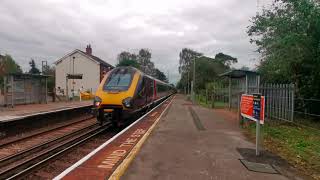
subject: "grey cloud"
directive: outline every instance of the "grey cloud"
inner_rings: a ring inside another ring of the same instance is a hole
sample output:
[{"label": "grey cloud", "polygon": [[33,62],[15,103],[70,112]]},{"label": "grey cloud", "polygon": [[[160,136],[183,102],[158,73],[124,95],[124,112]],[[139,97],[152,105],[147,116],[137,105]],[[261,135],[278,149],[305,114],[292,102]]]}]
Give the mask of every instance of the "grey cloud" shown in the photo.
[{"label": "grey cloud", "polygon": [[[129,2],[123,1],[125,7],[117,9],[110,8],[108,3],[114,1],[89,1],[85,0],[79,1],[35,1],[31,0],[25,1],[3,0],[0,5],[1,14],[0,19],[0,53],[9,53],[27,70],[30,57],[40,61],[46,59],[51,63],[76,48],[83,49],[88,43],[92,44],[94,54],[116,65],[116,55],[124,50],[129,51],[136,51],[141,48],[148,48],[152,50],[153,60],[156,66],[166,74],[169,72],[171,81],[175,82],[179,79],[178,68],[178,55],[180,50],[185,47],[197,50],[209,56],[213,56],[220,51],[231,54],[239,59],[239,66],[246,65],[254,67],[255,62],[249,60],[259,57],[254,51],[255,47],[249,43],[249,39],[246,34],[246,28],[249,24],[249,18],[255,14],[256,4],[250,1],[240,1],[236,0],[224,1],[205,0],[191,3],[181,3],[183,7],[170,7],[168,11],[157,13],[151,13],[147,11],[130,11],[130,3],[139,3],[141,1]],[[117,15],[117,10],[122,11]],[[144,2],[140,3],[142,7]]]}]

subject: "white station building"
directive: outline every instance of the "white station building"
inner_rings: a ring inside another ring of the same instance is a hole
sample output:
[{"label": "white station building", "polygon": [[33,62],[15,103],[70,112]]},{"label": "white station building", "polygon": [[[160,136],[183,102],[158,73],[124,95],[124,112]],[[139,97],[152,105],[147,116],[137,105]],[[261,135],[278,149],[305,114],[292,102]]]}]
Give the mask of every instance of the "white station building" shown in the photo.
[{"label": "white station building", "polygon": [[79,96],[79,91],[90,91],[94,94],[99,84],[103,78],[104,74],[114,68],[114,67],[103,60],[93,55],[92,54],[92,49],[90,44],[86,48],[86,52],[77,49],[66,55],[58,60],[54,64],[56,65],[55,70],[55,78],[56,94],[59,95],[71,97],[75,96]]}]

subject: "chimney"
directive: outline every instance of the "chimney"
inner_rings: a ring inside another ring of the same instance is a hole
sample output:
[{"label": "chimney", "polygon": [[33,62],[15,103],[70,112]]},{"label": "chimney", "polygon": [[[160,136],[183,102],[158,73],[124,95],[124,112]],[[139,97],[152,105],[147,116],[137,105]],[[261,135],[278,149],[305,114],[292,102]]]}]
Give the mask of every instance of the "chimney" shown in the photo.
[{"label": "chimney", "polygon": [[88,44],[86,48],[86,52],[88,55],[92,55],[92,49],[90,44],[89,45]]}]

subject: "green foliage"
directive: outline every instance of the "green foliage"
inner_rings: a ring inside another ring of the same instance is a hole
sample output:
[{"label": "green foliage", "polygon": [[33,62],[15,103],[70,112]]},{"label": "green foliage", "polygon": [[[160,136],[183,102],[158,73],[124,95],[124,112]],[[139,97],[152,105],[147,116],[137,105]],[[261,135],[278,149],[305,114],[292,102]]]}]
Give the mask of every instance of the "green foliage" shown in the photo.
[{"label": "green foliage", "polygon": [[10,55],[1,56],[0,54],[0,86],[2,89],[3,85],[3,79],[6,74],[11,73],[22,73],[22,71],[20,67]]},{"label": "green foliage", "polygon": [[181,75],[181,78],[177,85],[177,88],[183,90],[190,85],[193,78],[193,67],[194,59],[196,62],[196,77],[195,87],[196,91],[206,88],[206,84],[215,81],[218,77],[218,75],[230,69],[230,64],[237,62],[237,59],[227,54],[219,53],[213,58],[208,57],[201,55],[203,54],[196,51],[184,48],[180,53],[180,60],[179,71]]},{"label": "green foliage", "polygon": [[216,54],[215,56],[215,60],[220,62],[226,66],[230,68],[231,64],[237,63],[238,61],[236,60],[238,59],[231,56],[220,52],[221,53]]},{"label": "green foliage", "polygon": [[185,74],[189,71],[191,70],[191,65],[193,60],[198,58],[202,56],[202,53],[197,52],[191,49],[185,48],[180,52],[179,57],[179,73],[181,74]]},{"label": "green foliage", "polygon": [[[208,82],[212,82],[216,80],[218,77],[218,75],[224,72],[228,69],[228,67],[224,65],[221,61],[207,57],[203,56],[197,59],[196,60],[196,79],[195,88],[196,90],[205,89]],[[193,74],[193,69],[191,69],[191,73]]]},{"label": "green foliage", "polygon": [[139,69],[139,65],[137,61],[130,59],[125,59],[121,60],[116,66],[118,67],[121,66],[129,66],[134,67]]},{"label": "green foliage", "polygon": [[[320,134],[319,130],[313,128],[294,126],[292,124],[266,123],[263,127],[264,146],[269,149],[275,151],[280,154],[292,163],[297,164],[302,168],[307,169],[310,174],[312,173],[311,171],[316,174],[320,173],[320,155]],[[255,123],[253,123],[247,128],[252,136],[255,136]]]},{"label": "green foliage", "polygon": [[147,49],[142,49],[139,51],[138,58],[139,59],[137,59],[140,66],[140,69],[147,74],[152,75],[156,74],[154,64],[151,60],[151,52]]},{"label": "green foliage", "polygon": [[151,60],[151,52],[147,49],[141,49],[138,54],[138,55],[128,52],[125,51],[120,53],[118,56],[118,64],[115,66],[130,66],[139,69],[145,73],[158,79],[164,81],[168,81],[167,78],[163,72],[156,68],[155,68],[154,64]]},{"label": "green foliage", "polygon": [[319,4],[311,0],[276,0],[273,4],[272,8],[268,10],[264,10],[263,13],[252,18],[252,24],[248,30],[248,34],[251,38],[251,42],[256,44],[258,47],[258,51],[263,55],[258,70],[262,76],[262,80],[266,82],[281,83],[294,83],[298,89],[296,94],[301,98],[320,98],[320,18],[320,9]]},{"label": "green foliage", "polygon": [[158,69],[155,69],[155,76],[156,78],[165,82],[168,82],[167,78],[163,72]]},{"label": "green foliage", "polygon": [[47,75],[49,76],[47,82],[47,86],[49,91],[53,90],[53,89],[55,86],[55,68],[52,66],[51,68],[49,65],[45,65],[43,68],[43,75]]},{"label": "green foliage", "polygon": [[183,48],[181,52],[179,54],[179,73],[181,74],[181,78],[177,85],[178,90],[179,89],[182,89],[186,87],[188,87],[189,90],[191,86],[192,75],[191,72],[192,66],[191,66],[193,61],[198,58],[202,56],[202,53],[200,53],[191,49],[185,48]]},{"label": "green foliage", "polygon": [[30,74],[40,74],[40,71],[37,67],[34,60],[32,58],[31,61],[29,63],[30,67],[31,67],[29,71]]}]

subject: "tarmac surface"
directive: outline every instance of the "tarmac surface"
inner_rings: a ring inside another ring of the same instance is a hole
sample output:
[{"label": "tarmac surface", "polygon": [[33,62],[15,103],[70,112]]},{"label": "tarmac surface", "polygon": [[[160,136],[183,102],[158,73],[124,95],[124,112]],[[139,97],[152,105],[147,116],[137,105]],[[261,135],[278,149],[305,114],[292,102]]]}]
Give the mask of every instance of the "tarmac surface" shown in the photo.
[{"label": "tarmac surface", "polygon": [[255,145],[247,140],[237,125],[224,120],[219,114],[209,109],[197,106],[193,106],[190,102],[185,101],[185,97],[181,95],[177,95],[168,110],[162,117],[154,130],[146,141],[137,155],[121,178],[126,180],[145,179],[170,179],[174,180],[179,179],[211,179],[215,180],[234,179],[242,179],[284,180],[288,178],[279,174],[275,174],[259,173],[247,170],[238,159],[243,159],[237,149],[242,148],[247,148],[254,149]]}]

